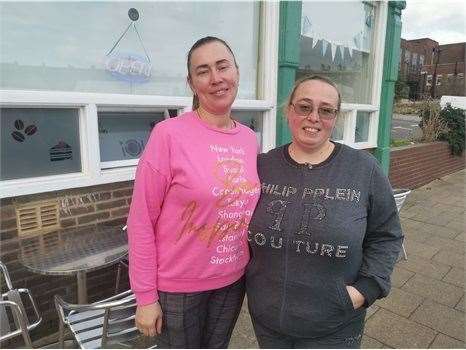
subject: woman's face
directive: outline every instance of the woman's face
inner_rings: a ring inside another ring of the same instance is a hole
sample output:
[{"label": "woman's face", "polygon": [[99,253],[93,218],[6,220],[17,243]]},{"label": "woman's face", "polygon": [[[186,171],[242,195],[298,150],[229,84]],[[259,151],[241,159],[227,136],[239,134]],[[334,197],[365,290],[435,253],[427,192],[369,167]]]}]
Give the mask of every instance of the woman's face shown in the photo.
[{"label": "woman's face", "polygon": [[[330,137],[336,122],[336,118],[324,119],[319,116],[318,109],[323,108],[329,110],[336,110],[338,107],[338,92],[334,87],[322,81],[316,80],[309,80],[300,84],[296,90],[293,99],[287,109],[287,118],[293,141],[296,145],[305,151],[313,151],[321,149],[327,142]],[[293,105],[298,105],[306,109],[312,109],[312,112],[307,116],[297,113]]]},{"label": "woman's face", "polygon": [[231,107],[236,97],[237,93],[239,78],[239,72],[235,64],[234,58],[230,51],[220,42],[214,41],[201,46],[194,50],[191,57],[190,74],[189,84],[193,92],[198,95],[200,106],[210,113],[221,115],[230,113]]}]

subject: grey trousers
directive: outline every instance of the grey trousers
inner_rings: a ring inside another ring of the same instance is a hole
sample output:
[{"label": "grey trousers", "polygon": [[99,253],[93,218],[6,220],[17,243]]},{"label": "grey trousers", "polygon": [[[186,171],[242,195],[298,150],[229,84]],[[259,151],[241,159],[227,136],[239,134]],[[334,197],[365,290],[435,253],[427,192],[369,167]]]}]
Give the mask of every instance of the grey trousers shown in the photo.
[{"label": "grey trousers", "polygon": [[192,293],[183,293],[159,292],[159,300],[163,313],[163,319],[162,334],[154,338],[159,348],[227,348],[244,299],[245,291],[244,276],[241,279],[230,285],[219,289]]},{"label": "grey trousers", "polygon": [[267,348],[272,349],[276,348],[299,349],[356,349],[360,348],[364,326],[365,312],[360,315],[337,331],[329,335],[317,338],[303,338],[286,335],[265,326],[251,316],[256,337],[260,348]]}]

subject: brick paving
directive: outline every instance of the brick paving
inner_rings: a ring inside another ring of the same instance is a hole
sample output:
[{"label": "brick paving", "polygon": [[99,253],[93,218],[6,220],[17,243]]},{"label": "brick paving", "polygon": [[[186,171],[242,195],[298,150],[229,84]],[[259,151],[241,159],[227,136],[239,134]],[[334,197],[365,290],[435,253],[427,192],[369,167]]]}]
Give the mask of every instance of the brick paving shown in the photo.
[{"label": "brick paving", "polygon": [[[400,260],[396,265],[392,279],[392,291],[388,297],[377,301],[367,312],[365,332],[362,343],[363,348],[466,348],[465,329],[465,247],[466,243],[465,224],[466,205],[465,188],[466,170],[462,170],[441,178],[413,191],[406,201],[400,213],[401,220],[405,236],[405,245],[408,256],[408,261]],[[245,302],[233,334],[230,348],[258,348]]]}]

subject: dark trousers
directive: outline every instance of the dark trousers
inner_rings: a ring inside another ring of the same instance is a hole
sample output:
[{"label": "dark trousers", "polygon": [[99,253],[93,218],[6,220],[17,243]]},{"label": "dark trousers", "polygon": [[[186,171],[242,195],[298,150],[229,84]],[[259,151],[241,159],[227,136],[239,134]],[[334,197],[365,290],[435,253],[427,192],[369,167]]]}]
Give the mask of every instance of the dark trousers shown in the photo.
[{"label": "dark trousers", "polygon": [[219,289],[201,292],[189,293],[181,293],[159,292],[159,300],[163,313],[163,319],[162,334],[154,338],[159,348],[227,348],[237,319],[242,306],[245,292],[244,277],[228,286]]},{"label": "dark trousers", "polygon": [[301,349],[305,348],[310,349],[321,349],[325,348],[330,349],[340,348],[347,349],[356,349],[360,348],[364,325],[364,317],[365,312],[337,331],[329,335],[317,338],[303,338],[286,335],[265,326],[251,316],[256,337],[260,348],[267,348],[274,349],[278,348]]}]

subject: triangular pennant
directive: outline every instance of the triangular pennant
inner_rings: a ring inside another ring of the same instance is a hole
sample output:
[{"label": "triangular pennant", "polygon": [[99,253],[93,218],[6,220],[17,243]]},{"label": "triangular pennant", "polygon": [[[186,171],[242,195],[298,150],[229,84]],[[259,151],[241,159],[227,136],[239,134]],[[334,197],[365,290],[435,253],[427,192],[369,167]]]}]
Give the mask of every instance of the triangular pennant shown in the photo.
[{"label": "triangular pennant", "polygon": [[303,16],[302,19],[302,23],[301,34],[307,36],[311,31],[312,25],[308,17],[309,16]]},{"label": "triangular pennant", "polygon": [[338,47],[338,45],[334,43],[332,43],[330,44],[331,48],[331,51],[332,61],[334,61],[336,53],[336,51]]},{"label": "triangular pennant", "polygon": [[347,47],[349,54],[350,58],[352,58],[353,54],[353,48],[351,43],[350,42],[347,46]]},{"label": "triangular pennant", "polygon": [[324,39],[322,39],[322,56],[325,56],[327,50],[328,42]]}]

